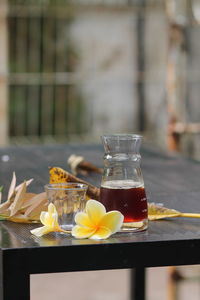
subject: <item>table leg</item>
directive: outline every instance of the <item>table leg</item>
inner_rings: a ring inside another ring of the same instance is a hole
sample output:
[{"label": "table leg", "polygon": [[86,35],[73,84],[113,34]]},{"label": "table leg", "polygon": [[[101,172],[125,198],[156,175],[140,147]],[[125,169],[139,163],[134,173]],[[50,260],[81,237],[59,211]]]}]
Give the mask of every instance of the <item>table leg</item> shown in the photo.
[{"label": "table leg", "polygon": [[145,300],[145,268],[135,268],[130,270],[131,274],[130,275],[130,299],[133,300]]},{"label": "table leg", "polygon": [[0,300],[29,300],[30,298],[30,275],[26,274],[19,270],[17,271],[13,269],[8,272],[2,272],[1,270],[0,279]]}]

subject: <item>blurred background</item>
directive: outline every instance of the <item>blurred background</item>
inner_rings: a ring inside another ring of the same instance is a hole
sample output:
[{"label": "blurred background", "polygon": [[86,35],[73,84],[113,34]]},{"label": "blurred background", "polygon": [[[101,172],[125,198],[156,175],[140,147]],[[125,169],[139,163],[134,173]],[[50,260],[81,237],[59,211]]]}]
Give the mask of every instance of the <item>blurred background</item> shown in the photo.
[{"label": "blurred background", "polygon": [[[104,133],[140,133],[149,141],[166,150],[176,151],[199,160],[200,154],[200,0],[0,0],[0,146],[43,143],[90,142],[100,142],[99,136]],[[128,299],[127,278],[127,270],[102,273],[94,273],[76,274],[83,285],[82,293],[85,285],[92,280],[96,282],[101,281],[104,287],[97,292],[95,284],[93,291],[89,284],[90,296],[82,294],[82,299],[116,299],[123,300]],[[48,276],[42,281],[41,275],[37,275],[32,281],[32,300],[55,299],[55,290],[57,285],[57,299],[66,299],[66,292],[69,296],[69,290],[61,291],[59,283],[69,281],[71,286],[72,274]],[[156,300],[165,299],[167,286],[166,268],[148,269],[148,300]],[[180,300],[191,298],[191,287],[194,294],[191,299],[198,299],[200,292],[199,283],[196,279],[199,275],[199,269],[197,277],[195,274],[195,282],[191,281],[187,290],[182,290]],[[116,290],[117,281],[122,283],[122,277],[126,282],[123,289]],[[105,286],[111,277],[115,279],[113,285]],[[49,289],[44,290],[45,283],[54,290]],[[191,272],[188,268],[181,272]],[[102,278],[107,279],[104,284]]]},{"label": "blurred background", "polygon": [[168,149],[176,150],[199,159],[200,155],[200,67],[200,4],[198,0],[6,0],[0,0],[0,108],[0,145],[28,143],[45,143],[75,141],[99,141],[99,137],[102,133],[123,132],[132,132],[141,133],[154,143]]}]

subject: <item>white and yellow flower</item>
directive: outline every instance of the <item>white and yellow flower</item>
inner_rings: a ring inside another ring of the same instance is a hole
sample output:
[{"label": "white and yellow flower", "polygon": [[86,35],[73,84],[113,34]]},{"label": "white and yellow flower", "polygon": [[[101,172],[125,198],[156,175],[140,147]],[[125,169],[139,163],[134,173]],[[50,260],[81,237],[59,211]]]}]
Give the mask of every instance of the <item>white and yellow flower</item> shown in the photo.
[{"label": "white and yellow flower", "polygon": [[75,217],[75,221],[77,225],[74,226],[72,230],[72,235],[76,238],[105,239],[120,230],[123,223],[124,218],[122,214],[118,211],[111,211],[106,213],[105,207],[99,202],[95,200],[88,200],[86,206],[85,212],[81,212],[77,213]]},{"label": "white and yellow flower", "polygon": [[41,222],[44,226],[31,230],[31,233],[38,237],[40,237],[45,234],[52,232],[63,232],[63,231],[59,225],[58,222],[58,214],[56,208],[53,203],[50,203],[48,206],[48,212],[42,211],[40,215],[40,220]]},{"label": "white and yellow flower", "polygon": [[[73,228],[71,234],[76,238],[81,239],[85,238],[96,239],[105,239],[120,230],[123,223],[124,218],[122,214],[118,211],[111,211],[106,213],[105,207],[99,202],[95,200],[88,200],[86,206],[85,212],[80,212],[76,214],[75,219],[76,224]],[[48,233],[53,232],[58,232],[69,233],[69,231],[65,231],[59,226],[58,219],[58,214],[56,208],[51,202],[48,206],[48,212],[42,211],[39,219],[44,226],[31,230],[31,233],[38,237],[40,237]]]}]

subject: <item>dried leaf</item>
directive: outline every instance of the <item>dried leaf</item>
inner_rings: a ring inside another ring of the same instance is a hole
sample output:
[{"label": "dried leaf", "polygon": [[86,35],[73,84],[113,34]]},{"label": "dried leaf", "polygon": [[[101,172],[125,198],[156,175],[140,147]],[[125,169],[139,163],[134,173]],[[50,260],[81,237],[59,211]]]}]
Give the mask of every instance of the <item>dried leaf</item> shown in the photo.
[{"label": "dried leaf", "polygon": [[18,223],[30,223],[30,220],[27,218],[22,214],[15,214],[17,215],[7,218],[7,220]]},{"label": "dried leaf", "polygon": [[9,216],[9,210],[8,209],[10,205],[10,201],[7,201],[1,204],[0,205],[0,214],[6,214],[7,215],[8,214]]},{"label": "dried leaf", "polygon": [[32,193],[25,193],[24,197],[24,201],[22,205],[20,212],[21,210],[21,212],[24,211],[30,206],[34,203],[34,197],[38,194]]},{"label": "dried leaf", "polygon": [[8,209],[11,204],[13,201],[14,200],[13,197],[15,194],[16,179],[15,172],[13,172],[13,175],[11,183],[9,189],[7,201],[4,202],[0,204],[0,213],[2,213],[6,215],[9,215],[10,213]]},{"label": "dried leaf", "polygon": [[148,206],[148,219],[151,220],[156,220],[165,218],[174,217],[180,216],[181,213],[179,211],[172,209],[167,208],[165,207],[161,204],[149,203]]},{"label": "dried leaf", "polygon": [[[48,201],[47,200],[46,193],[42,193],[38,195],[33,193],[26,193],[26,187],[31,183],[33,179],[31,179],[20,184],[16,188],[16,177],[14,172],[13,175],[8,194],[8,198],[6,202],[0,204],[0,219],[6,219],[10,221],[22,223],[28,223],[32,222],[39,221],[41,211],[47,210]],[[1,196],[1,190],[0,193]],[[27,215],[24,214],[27,213]]]},{"label": "dried leaf", "polygon": [[29,184],[30,186],[30,184],[33,180],[34,179],[30,179],[26,181],[25,181],[16,187],[15,190],[16,193],[21,187],[24,183],[25,182],[26,184],[26,188]]},{"label": "dried leaf", "polygon": [[48,202],[47,197],[45,192],[38,194],[37,195],[33,197],[32,202],[33,204],[30,206],[28,208],[25,212],[25,216],[31,219],[33,217],[40,214],[42,210],[46,210],[48,205]]},{"label": "dried leaf", "polygon": [[19,210],[20,210],[24,201],[24,197],[26,192],[26,182],[24,182],[24,183],[20,185],[20,190],[19,188],[13,202],[9,208],[10,210],[10,216],[11,216],[15,215],[18,211]]},{"label": "dried leaf", "polygon": [[49,169],[50,179],[50,184],[55,183],[63,183],[68,182],[68,177],[69,177],[67,172],[61,168],[57,167],[53,167]]},{"label": "dried leaf", "polygon": [[11,204],[13,201],[12,197],[11,199],[8,200],[0,204],[0,214],[2,214],[2,213],[6,215],[9,215],[10,213],[8,209]]},{"label": "dried leaf", "polygon": [[165,207],[161,204],[149,203],[148,206],[148,219],[151,221],[167,218],[181,217],[188,218],[200,218],[200,214],[198,213],[184,213],[177,210]]},{"label": "dried leaf", "polygon": [[92,199],[98,200],[99,198],[100,193],[100,189],[86,181],[75,176],[70,173],[59,167],[50,167],[49,170],[50,179],[49,180],[50,184],[57,183],[75,182],[80,183],[86,184],[88,187],[86,193],[87,196]]},{"label": "dried leaf", "polygon": [[11,183],[9,189],[8,194],[8,198],[7,196],[8,202],[10,200],[15,192],[16,182],[16,176],[14,171],[13,174],[13,175]]}]

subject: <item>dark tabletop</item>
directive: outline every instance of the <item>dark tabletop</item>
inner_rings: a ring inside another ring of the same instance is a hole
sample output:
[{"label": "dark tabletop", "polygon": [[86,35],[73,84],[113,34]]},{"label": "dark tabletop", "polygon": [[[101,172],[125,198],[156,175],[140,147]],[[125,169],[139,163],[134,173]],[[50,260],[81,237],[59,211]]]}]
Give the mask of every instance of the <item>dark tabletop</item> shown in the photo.
[{"label": "dark tabletop", "polygon": [[[133,234],[119,233],[104,241],[78,240],[67,236],[57,235],[53,233],[40,238],[33,237],[29,230],[39,225],[27,224],[18,224],[4,221],[0,222],[0,246],[3,251],[13,251],[29,259],[33,253],[43,258],[48,248],[48,255],[76,255],[80,257],[75,264],[71,262],[69,270],[120,268],[139,266],[151,266],[185,264],[200,264],[200,219],[182,218],[175,218],[149,222],[149,227],[146,232]],[[144,144],[141,152],[142,156],[142,168],[146,190],[149,202],[163,203],[165,206],[185,212],[200,212],[200,163],[192,160],[183,158],[176,155],[169,155]],[[69,155],[74,154],[83,155],[86,159],[100,167],[103,165],[103,147],[99,145],[70,145],[8,147],[0,149],[0,186],[4,185],[4,198],[12,177],[12,172],[15,170],[18,184],[27,179],[34,178],[33,182],[27,190],[38,193],[43,191],[43,187],[49,180],[48,166],[58,166],[68,170],[67,161]],[[83,178],[91,183],[100,186],[100,175],[92,174]],[[90,260],[85,258],[82,264],[82,259],[85,254],[90,255]],[[91,254],[99,255],[99,260],[93,258]],[[48,271],[47,263],[41,271]],[[32,272],[38,272],[32,264]]]}]

